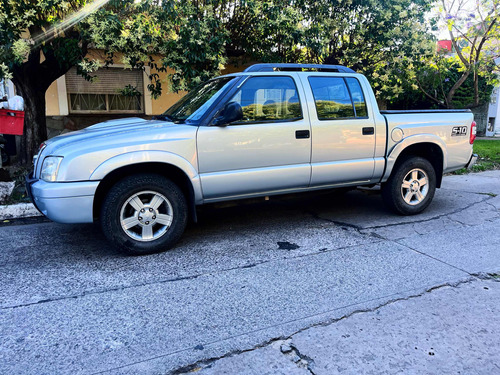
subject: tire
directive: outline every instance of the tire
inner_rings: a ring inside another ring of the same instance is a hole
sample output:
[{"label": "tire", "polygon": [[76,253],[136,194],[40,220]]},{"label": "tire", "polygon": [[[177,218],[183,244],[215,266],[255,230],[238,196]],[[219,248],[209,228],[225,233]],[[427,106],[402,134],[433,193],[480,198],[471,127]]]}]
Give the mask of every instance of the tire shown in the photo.
[{"label": "tire", "polygon": [[386,183],[382,187],[382,196],[385,203],[391,210],[401,215],[414,215],[419,213],[428,207],[434,197],[436,186],[436,174],[432,165],[428,160],[421,157],[412,156],[395,165],[395,169]]},{"label": "tire", "polygon": [[129,255],[145,255],[164,251],[169,249],[177,243],[184,231],[187,223],[188,211],[186,200],[180,188],[174,183],[161,175],[149,174],[139,174],[127,177],[119,181],[110,189],[103,202],[100,219],[102,230],[107,239],[121,251]]}]

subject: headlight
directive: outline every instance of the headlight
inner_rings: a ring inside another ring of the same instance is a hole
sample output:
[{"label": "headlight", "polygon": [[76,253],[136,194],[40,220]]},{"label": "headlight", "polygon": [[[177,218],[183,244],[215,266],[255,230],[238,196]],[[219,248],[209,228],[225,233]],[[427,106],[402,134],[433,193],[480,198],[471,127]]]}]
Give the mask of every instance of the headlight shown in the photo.
[{"label": "headlight", "polygon": [[45,181],[56,181],[58,172],[59,166],[63,158],[64,157],[56,156],[49,156],[44,159],[40,176],[41,179]]}]

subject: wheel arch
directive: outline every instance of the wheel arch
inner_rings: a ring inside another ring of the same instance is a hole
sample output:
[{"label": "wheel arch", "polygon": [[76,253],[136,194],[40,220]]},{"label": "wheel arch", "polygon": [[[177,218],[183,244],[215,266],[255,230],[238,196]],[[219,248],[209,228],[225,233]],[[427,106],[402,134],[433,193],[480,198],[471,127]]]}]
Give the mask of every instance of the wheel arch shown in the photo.
[{"label": "wheel arch", "polygon": [[94,195],[93,210],[93,214],[94,220],[99,218],[102,205],[107,193],[112,186],[124,178],[136,174],[155,174],[163,176],[169,179],[177,185],[181,189],[185,196],[188,204],[190,219],[196,222],[197,218],[196,213],[196,203],[198,199],[192,179],[187,175],[185,171],[175,165],[163,162],[153,161],[149,162],[143,162],[131,164],[119,167],[108,172],[101,180]]},{"label": "wheel arch", "polygon": [[387,158],[387,164],[386,171],[381,181],[382,182],[386,182],[394,171],[396,170],[398,165],[412,156],[416,156],[424,158],[428,160],[434,168],[436,175],[436,187],[439,188],[442,182],[443,172],[446,168],[446,147],[443,141],[438,137],[431,135],[425,135],[421,136],[417,136],[409,137],[405,139],[397,145],[394,148]]}]

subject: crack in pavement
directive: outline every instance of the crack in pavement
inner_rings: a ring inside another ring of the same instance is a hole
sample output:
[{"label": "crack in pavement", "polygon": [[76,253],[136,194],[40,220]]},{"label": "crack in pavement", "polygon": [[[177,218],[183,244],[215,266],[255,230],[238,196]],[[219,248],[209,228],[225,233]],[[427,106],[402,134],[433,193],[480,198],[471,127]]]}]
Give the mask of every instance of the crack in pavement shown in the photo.
[{"label": "crack in pavement", "polygon": [[[415,224],[429,222],[427,221],[438,219],[459,213],[460,213],[472,207],[477,204],[483,203],[487,203],[488,200],[493,199],[493,197],[489,196],[488,197],[478,202],[474,202],[466,206],[453,211],[435,216],[430,218],[408,222],[397,223],[380,225],[378,226],[373,226],[363,227],[362,230],[384,228],[392,226],[398,226],[410,224]],[[449,219],[452,220],[454,219]]]},{"label": "crack in pavement", "polygon": [[[300,352],[298,348],[292,343],[290,344],[291,352],[288,354],[292,353],[299,360],[293,359],[292,360],[299,368],[303,368],[307,369],[310,373],[312,375],[316,375],[314,371],[315,363],[313,359]],[[283,354],[287,355],[287,354],[282,351]]]},{"label": "crack in pavement", "polygon": [[[286,342],[292,340],[293,336],[315,327],[325,327],[350,317],[357,314],[372,312],[376,311],[385,306],[402,301],[418,298],[428,293],[447,287],[456,288],[461,285],[480,280],[493,280],[500,283],[500,278],[486,273],[479,273],[477,274],[470,274],[467,278],[454,282],[447,282],[436,286],[430,287],[419,293],[403,297],[389,299],[389,300],[372,308],[359,309],[337,318],[328,319],[322,322],[314,323],[295,331],[289,335],[276,337],[269,339],[247,349],[237,349],[218,356],[199,360],[195,362],[167,372],[168,375],[183,375],[199,371],[210,366],[216,361],[259,349],[280,341]],[[185,348],[172,353],[165,354],[117,367],[94,373],[93,375],[101,374],[129,367],[156,359],[163,358],[185,351],[191,350],[194,348]],[[204,344],[205,347],[240,336],[270,328],[269,326],[258,330],[234,336]],[[357,305],[357,304],[342,307],[299,319],[300,320],[332,312],[336,310]],[[298,357],[310,364],[312,360],[306,356],[301,356],[296,348]],[[308,369],[314,375],[313,364]],[[391,296],[384,296],[370,301],[374,301]],[[293,321],[280,323],[280,325],[286,324]],[[406,290],[404,293],[410,292]],[[363,303],[369,302],[365,300]]]},{"label": "crack in pavement", "polygon": [[[486,203],[492,205],[488,200],[495,198],[488,195],[488,197],[478,202],[474,202],[466,206],[453,211],[435,216],[430,218],[408,222],[392,223],[375,226],[367,226],[365,227],[324,217],[320,214],[312,210],[304,209],[303,212],[312,216],[313,218],[331,223],[343,227],[351,228],[357,231],[361,235],[392,241],[376,233],[370,232],[364,232],[373,229],[377,229],[418,224],[442,218],[446,218],[452,221],[468,226],[467,224],[461,223],[447,216],[450,216],[462,212],[472,207],[477,204]],[[480,194],[479,192],[474,194]]]},{"label": "crack in pavement", "polygon": [[[455,269],[466,273],[470,275],[474,275],[473,274],[465,270],[453,265],[446,262],[442,260],[432,256],[424,252],[415,249],[403,243],[401,243],[396,241],[386,240],[400,245],[401,246],[405,247],[410,250],[434,260],[446,265]],[[402,240],[397,240],[400,241]]]}]

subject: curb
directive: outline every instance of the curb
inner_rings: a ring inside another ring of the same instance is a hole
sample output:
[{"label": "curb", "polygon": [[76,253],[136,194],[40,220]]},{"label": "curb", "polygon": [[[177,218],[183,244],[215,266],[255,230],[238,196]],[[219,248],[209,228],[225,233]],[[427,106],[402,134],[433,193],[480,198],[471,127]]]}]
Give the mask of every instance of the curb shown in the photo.
[{"label": "curb", "polygon": [[0,205],[0,221],[5,220],[23,218],[43,216],[35,207],[32,203],[17,203],[19,204],[7,205]]}]

